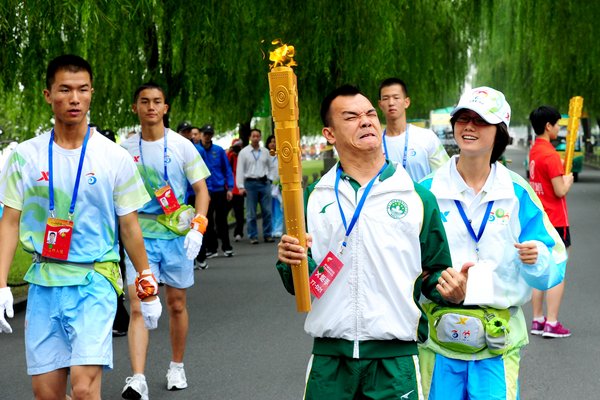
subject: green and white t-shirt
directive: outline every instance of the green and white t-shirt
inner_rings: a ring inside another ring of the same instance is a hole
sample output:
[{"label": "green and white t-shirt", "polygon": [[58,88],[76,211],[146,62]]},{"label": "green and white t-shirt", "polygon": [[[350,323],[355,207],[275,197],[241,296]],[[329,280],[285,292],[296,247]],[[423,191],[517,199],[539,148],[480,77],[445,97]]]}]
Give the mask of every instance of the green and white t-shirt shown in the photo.
[{"label": "green and white t-shirt", "polygon": [[186,203],[187,184],[193,184],[208,177],[210,173],[199,153],[191,142],[175,132],[167,128],[166,132],[167,146],[166,158],[164,150],[164,140],[148,141],[142,140],[141,144],[142,148],[143,162],[140,153],[140,133],[134,135],[121,144],[132,157],[143,179],[146,190],[152,200],[139,209],[140,217],[140,224],[144,238],[167,239],[172,239],[179,236],[152,218],[144,218],[143,214],[155,215],[163,214],[163,210],[158,202],[154,193],[156,189],[165,186],[164,173],[164,166],[166,161],[169,184],[181,205]]},{"label": "green and white t-shirt", "polygon": [[[149,199],[136,168],[127,152],[92,129],[83,163],[78,193],[73,218],[74,223],[68,261],[74,263],[115,262],[119,260],[117,217],[129,214],[144,205]],[[7,206],[21,211],[19,234],[20,243],[26,251],[42,253],[46,223],[49,216],[49,172],[48,151],[50,136],[48,132],[19,144],[10,156],[0,174],[0,201]],[[77,172],[81,149],[64,149],[53,143],[53,172],[55,214],[57,218],[67,219]],[[90,269],[62,265],[53,263],[34,264],[25,277],[29,282],[47,286],[56,286],[84,284]]]}]

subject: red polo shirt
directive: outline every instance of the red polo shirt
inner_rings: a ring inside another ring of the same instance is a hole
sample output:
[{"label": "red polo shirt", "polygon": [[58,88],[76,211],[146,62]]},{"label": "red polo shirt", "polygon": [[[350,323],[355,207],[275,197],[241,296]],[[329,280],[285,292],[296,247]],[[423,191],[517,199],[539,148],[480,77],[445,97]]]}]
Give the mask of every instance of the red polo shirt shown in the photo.
[{"label": "red polo shirt", "polygon": [[551,222],[556,227],[564,227],[569,226],[566,201],[566,197],[559,198],[555,195],[551,180],[556,177],[564,175],[564,168],[559,155],[550,142],[543,138],[537,137],[529,153],[529,161],[530,183],[537,195],[538,195]]}]

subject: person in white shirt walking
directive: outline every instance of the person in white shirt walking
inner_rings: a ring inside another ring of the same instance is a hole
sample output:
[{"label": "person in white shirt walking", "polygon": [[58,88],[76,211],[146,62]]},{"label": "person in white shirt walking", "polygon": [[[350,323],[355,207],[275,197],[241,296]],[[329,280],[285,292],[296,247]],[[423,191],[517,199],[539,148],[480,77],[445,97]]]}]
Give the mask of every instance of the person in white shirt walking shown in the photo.
[{"label": "person in white shirt walking", "polygon": [[251,244],[258,244],[257,212],[256,212],[258,204],[260,203],[262,218],[263,235],[264,241],[268,243],[273,242],[271,217],[272,211],[271,205],[272,201],[271,190],[271,183],[268,177],[270,169],[270,159],[268,150],[260,147],[261,135],[260,129],[252,129],[250,135],[250,141],[249,145],[242,149],[239,154],[236,175],[236,183],[240,193],[246,196],[246,213],[247,231]]}]

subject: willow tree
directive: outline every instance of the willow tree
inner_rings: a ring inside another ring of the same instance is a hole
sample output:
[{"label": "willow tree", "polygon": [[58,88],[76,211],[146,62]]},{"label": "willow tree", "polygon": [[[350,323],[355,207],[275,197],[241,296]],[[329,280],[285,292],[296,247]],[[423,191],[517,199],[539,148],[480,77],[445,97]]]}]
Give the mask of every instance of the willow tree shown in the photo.
[{"label": "willow tree", "polygon": [[130,110],[134,88],[145,81],[152,80],[164,85],[171,108],[170,119],[176,123],[184,119],[199,124],[210,121],[221,131],[240,125],[248,127],[253,115],[268,113],[268,62],[264,57],[271,39],[280,38],[296,46],[301,114],[300,128],[305,132],[316,132],[319,126],[317,109],[324,94],[341,83],[356,83],[376,101],[378,82],[389,76],[399,76],[407,81],[413,98],[411,117],[426,116],[429,110],[455,101],[468,68],[468,49],[478,28],[478,2],[457,1],[357,0],[352,3],[290,0],[284,5],[276,5],[266,0],[243,0],[190,2],[179,0],[134,0],[61,2],[4,0],[0,5],[0,88],[0,124],[10,134],[24,138],[32,136],[35,130],[49,126],[51,114],[41,95],[46,64],[52,57],[65,52],[77,53],[88,59],[93,66],[95,91],[91,116],[93,122],[105,128],[131,126],[137,122]]},{"label": "willow tree", "polygon": [[596,42],[600,32],[600,27],[597,22],[600,17],[600,5],[593,2],[585,3],[574,0],[553,0],[519,1],[490,1],[483,4],[483,23],[481,40],[475,52],[474,61],[477,66],[476,82],[496,87],[505,93],[513,109],[514,120],[524,122],[530,111],[541,104],[550,104],[559,108],[562,113],[567,113],[569,99],[575,95],[584,96],[584,110],[591,115],[597,115],[600,110],[600,49]]}]

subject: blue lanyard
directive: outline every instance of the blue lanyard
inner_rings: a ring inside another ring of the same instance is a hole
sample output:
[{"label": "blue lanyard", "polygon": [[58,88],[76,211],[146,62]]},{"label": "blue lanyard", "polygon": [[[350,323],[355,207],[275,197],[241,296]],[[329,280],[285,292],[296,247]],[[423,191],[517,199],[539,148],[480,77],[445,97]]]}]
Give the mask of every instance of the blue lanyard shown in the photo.
[{"label": "blue lanyard", "polygon": [[[408,140],[409,126],[407,123],[406,128],[405,137],[404,148],[402,164],[403,168],[406,169],[407,161],[407,150]],[[385,129],[383,135],[383,142],[386,159],[389,159],[386,140],[386,133],[387,129]]]},{"label": "blue lanyard", "polygon": [[[68,216],[69,220],[71,220],[74,213],[78,190],[85,154],[90,134],[90,127],[88,126],[81,150],[73,193]],[[50,215],[53,219],[55,217],[54,208],[55,210],[54,195],[53,172],[53,155],[54,129],[52,129],[50,137],[48,152],[49,168],[49,207]]]},{"label": "blue lanyard", "polygon": [[478,234],[476,235],[469,221],[461,204],[458,200],[454,200],[463,221],[470,235],[476,243],[476,249],[477,257],[479,257],[479,248],[478,243],[482,236],[486,226],[489,219],[489,215],[491,211],[494,201],[489,202],[482,220]]},{"label": "blue lanyard", "polygon": [[347,246],[347,242],[348,238],[356,223],[362,210],[363,206],[370,191],[375,181],[387,166],[387,163],[384,164],[377,174],[371,179],[366,187],[360,200],[355,210],[349,226],[348,226],[339,198],[339,182],[341,178],[342,170],[339,164],[336,172],[335,191],[336,199],[341,216],[344,227],[346,229],[344,241],[342,243],[342,247],[340,250],[340,254],[343,253],[343,249]]},{"label": "blue lanyard", "polygon": [[[168,185],[167,161],[167,130],[168,129],[164,128],[164,153],[163,158],[164,170],[163,177],[166,184]],[[148,181],[150,185],[154,190],[158,189],[153,186],[149,175],[148,174],[144,161],[142,150],[142,133],[140,133],[139,143],[139,147],[140,157],[144,171],[144,174],[148,177]]]},{"label": "blue lanyard", "polygon": [[259,147],[258,151],[258,155],[255,154],[255,150],[253,149],[251,150],[251,154],[253,155],[255,162],[258,162],[260,158],[261,153],[261,149]]}]

